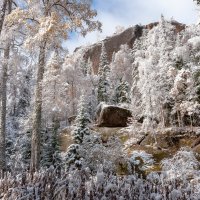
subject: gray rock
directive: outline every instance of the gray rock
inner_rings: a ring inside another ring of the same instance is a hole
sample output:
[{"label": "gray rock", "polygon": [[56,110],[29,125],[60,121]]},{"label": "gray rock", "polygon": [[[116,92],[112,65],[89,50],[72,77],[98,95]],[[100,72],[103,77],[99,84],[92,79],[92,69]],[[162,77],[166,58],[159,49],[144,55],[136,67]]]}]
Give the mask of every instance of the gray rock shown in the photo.
[{"label": "gray rock", "polygon": [[132,118],[131,111],[129,110],[121,107],[110,105],[101,105],[98,109],[97,115],[96,116],[97,126],[102,127],[125,127],[128,125],[128,121],[131,116]]}]

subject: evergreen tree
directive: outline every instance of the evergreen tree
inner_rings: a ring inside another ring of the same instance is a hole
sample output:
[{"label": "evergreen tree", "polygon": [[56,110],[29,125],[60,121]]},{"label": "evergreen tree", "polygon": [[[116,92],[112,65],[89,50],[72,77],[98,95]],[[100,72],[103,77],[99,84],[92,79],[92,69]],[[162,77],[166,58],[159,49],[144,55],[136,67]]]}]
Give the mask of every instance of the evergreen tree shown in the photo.
[{"label": "evergreen tree", "polygon": [[108,66],[109,64],[106,50],[105,45],[102,41],[101,53],[100,57],[99,70],[98,74],[101,75],[101,73],[102,73],[105,66],[109,69]]},{"label": "evergreen tree", "polygon": [[90,57],[87,62],[87,75],[92,75],[93,74],[93,70],[92,63],[90,59]]},{"label": "evergreen tree", "polygon": [[78,114],[76,120],[76,127],[73,132],[73,138],[75,143],[78,144],[82,143],[84,135],[89,135],[90,132],[89,131],[88,124],[90,121],[87,108],[89,108],[88,107],[85,101],[85,98],[82,94],[80,101],[80,102],[78,106]]},{"label": "evergreen tree", "polygon": [[65,159],[66,161],[66,168],[68,169],[73,165],[77,163],[78,165],[80,158],[79,152],[80,146],[79,144],[73,144],[69,146],[67,152]]},{"label": "evergreen tree", "polygon": [[23,116],[27,114],[27,109],[29,108],[31,100],[31,82],[32,70],[30,69],[27,70],[29,71],[26,71],[24,76],[22,77],[23,81],[22,79],[22,85],[20,89],[19,99],[17,103],[16,111],[15,115],[16,117],[21,116]]},{"label": "evergreen tree", "polygon": [[80,167],[81,165],[81,158],[79,154],[79,152],[81,145],[83,141],[84,136],[89,135],[90,133],[88,126],[89,121],[90,121],[88,113],[88,109],[87,105],[85,101],[85,98],[82,94],[78,107],[78,114],[76,120],[76,126],[72,134],[73,134],[73,139],[75,144],[73,144],[68,147],[68,151],[66,157],[66,164],[68,169],[71,165],[75,164],[76,167]]},{"label": "evergreen tree", "polygon": [[95,117],[95,115],[97,104],[97,100],[96,96],[95,89],[92,89],[92,92],[88,99],[88,103],[89,101],[88,106],[88,113],[91,120],[92,118],[92,121]]},{"label": "evergreen tree", "polygon": [[86,76],[88,71],[88,64],[83,57],[82,59],[81,57],[80,63],[80,67],[84,76]]},{"label": "evergreen tree", "polygon": [[115,103],[130,103],[129,92],[129,86],[127,82],[122,80],[121,78],[120,81],[116,88],[115,89],[115,94],[114,99],[113,97]]},{"label": "evergreen tree", "polygon": [[108,89],[110,84],[109,83],[108,76],[110,71],[109,67],[109,63],[108,62],[106,50],[104,44],[105,43],[102,43],[102,47],[100,59],[99,69],[98,73],[99,77],[98,89],[97,93],[98,103],[103,102],[108,102],[109,98],[108,99],[109,94],[108,93]]},{"label": "evergreen tree", "polygon": [[58,137],[57,133],[58,127],[56,124],[56,122],[53,122],[53,126],[45,131],[43,137],[43,141],[41,161],[41,166],[46,167],[48,167],[53,166],[57,168],[58,166],[59,168],[62,163],[62,159],[61,159],[59,146]]},{"label": "evergreen tree", "polygon": [[22,140],[21,151],[21,157],[24,168],[29,168],[30,161],[31,157],[31,132],[27,131],[27,133],[23,136]]}]

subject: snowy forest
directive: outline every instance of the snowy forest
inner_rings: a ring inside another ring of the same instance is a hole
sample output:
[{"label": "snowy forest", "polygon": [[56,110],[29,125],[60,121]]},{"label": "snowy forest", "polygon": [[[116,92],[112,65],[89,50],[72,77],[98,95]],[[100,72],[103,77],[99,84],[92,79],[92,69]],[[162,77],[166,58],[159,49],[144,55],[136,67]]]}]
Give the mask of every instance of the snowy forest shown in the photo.
[{"label": "snowy forest", "polygon": [[[103,25],[96,19],[97,11],[93,9],[91,0],[0,0],[0,199],[11,200],[112,200],[200,200],[200,23],[189,25],[182,24],[173,19],[166,19],[162,14],[158,22],[147,25],[137,25],[127,28],[120,28],[111,36],[94,44],[78,47],[71,55],[63,44],[75,32],[83,36],[94,31],[101,31]],[[194,0],[194,4],[199,8],[200,0]]]}]

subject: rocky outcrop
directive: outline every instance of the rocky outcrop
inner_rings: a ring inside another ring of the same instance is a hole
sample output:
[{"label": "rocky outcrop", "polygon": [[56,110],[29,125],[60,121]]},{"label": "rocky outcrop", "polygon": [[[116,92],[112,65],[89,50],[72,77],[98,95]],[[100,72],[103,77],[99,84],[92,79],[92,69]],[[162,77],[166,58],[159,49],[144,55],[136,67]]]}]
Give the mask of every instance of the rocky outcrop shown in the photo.
[{"label": "rocky outcrop", "polygon": [[97,126],[102,127],[126,127],[128,124],[128,120],[132,115],[131,116],[131,111],[127,109],[115,106],[109,105],[102,105],[100,109],[98,110],[96,118],[97,122]]},{"label": "rocky outcrop", "polygon": [[[129,28],[122,32],[122,33],[114,35],[110,37],[108,37],[104,40],[102,41],[104,42],[108,57],[109,62],[111,61],[113,53],[119,51],[121,45],[126,44],[131,48],[132,48],[134,41],[142,35],[142,31],[143,27],[138,25]],[[91,61],[92,60],[94,73],[97,73],[100,59],[101,49],[102,43],[100,42],[87,47],[87,49],[85,52],[84,56],[85,60],[88,60],[89,57]]]},{"label": "rocky outcrop", "polygon": [[[133,27],[130,27],[122,32],[118,34],[116,34],[103,40],[107,52],[109,63],[112,59],[112,57],[113,53],[119,51],[121,45],[127,44],[130,48],[132,48],[136,39],[142,36],[142,32],[144,29],[148,29],[149,30],[158,25],[158,22],[154,22],[156,23],[151,23],[147,25],[141,26],[137,25]],[[93,68],[95,75],[98,71],[98,68],[100,59],[101,49],[101,42],[88,46],[86,49],[84,55],[85,60],[88,60],[89,57],[90,59],[93,64]],[[177,22],[175,21],[170,22],[175,26],[175,33],[177,33],[185,29],[185,25]],[[82,47],[78,48],[74,51],[77,51]]]}]

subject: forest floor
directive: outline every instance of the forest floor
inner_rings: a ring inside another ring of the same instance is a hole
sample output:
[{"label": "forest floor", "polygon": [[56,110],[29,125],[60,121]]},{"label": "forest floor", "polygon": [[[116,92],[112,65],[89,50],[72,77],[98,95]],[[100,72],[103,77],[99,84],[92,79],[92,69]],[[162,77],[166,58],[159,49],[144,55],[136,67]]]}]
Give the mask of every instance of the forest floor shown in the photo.
[{"label": "forest floor", "polygon": [[[170,127],[162,129],[158,129],[153,132],[155,133],[149,133],[129,131],[131,130],[126,128],[116,127],[112,128],[104,127],[91,126],[91,129],[95,132],[101,135],[102,141],[105,142],[112,136],[117,136],[123,144],[123,151],[130,157],[135,151],[144,152],[152,155],[155,162],[154,166],[152,166],[151,171],[159,171],[161,167],[161,160],[172,157],[177,151],[184,147],[194,148],[193,149],[196,153],[200,154],[200,143],[194,147],[195,142],[197,141],[200,135],[200,127]],[[61,131],[60,135],[61,147],[61,151],[65,152],[70,144],[74,143],[71,136],[71,132],[73,129],[73,127],[67,127]]]}]

